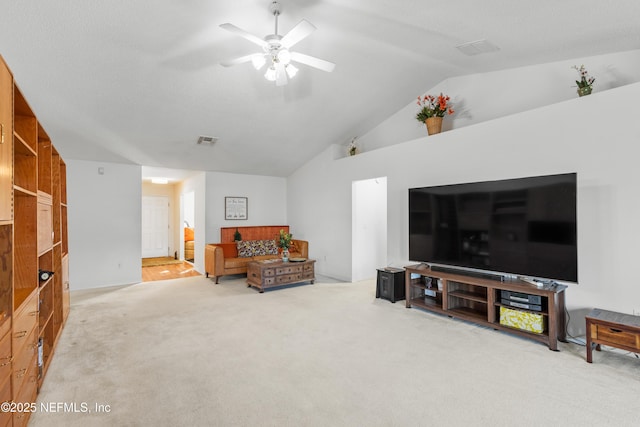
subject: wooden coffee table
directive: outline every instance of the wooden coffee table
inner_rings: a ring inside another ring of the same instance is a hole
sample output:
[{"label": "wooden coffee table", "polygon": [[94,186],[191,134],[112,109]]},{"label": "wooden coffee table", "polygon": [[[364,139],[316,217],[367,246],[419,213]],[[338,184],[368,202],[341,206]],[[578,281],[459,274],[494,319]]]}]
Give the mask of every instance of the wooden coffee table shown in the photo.
[{"label": "wooden coffee table", "polygon": [[247,286],[258,288],[261,294],[265,291],[263,289],[291,284],[306,282],[313,284],[315,280],[314,271],[315,260],[311,260],[307,259],[299,262],[276,260],[253,261],[248,263],[247,270]]}]

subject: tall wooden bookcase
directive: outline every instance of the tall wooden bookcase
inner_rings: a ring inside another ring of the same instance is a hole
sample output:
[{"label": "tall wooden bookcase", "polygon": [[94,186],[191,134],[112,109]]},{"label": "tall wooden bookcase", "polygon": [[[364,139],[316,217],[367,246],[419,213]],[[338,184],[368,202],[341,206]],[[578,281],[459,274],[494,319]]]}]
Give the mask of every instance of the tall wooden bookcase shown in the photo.
[{"label": "tall wooden bookcase", "polygon": [[[68,250],[67,233],[66,166],[50,139],[15,83],[11,72],[0,56],[0,335],[0,402],[34,402],[47,370],[56,345],[69,311]],[[0,427],[27,425],[30,412],[0,412]],[[49,272],[47,279],[41,277],[41,271]]]}]

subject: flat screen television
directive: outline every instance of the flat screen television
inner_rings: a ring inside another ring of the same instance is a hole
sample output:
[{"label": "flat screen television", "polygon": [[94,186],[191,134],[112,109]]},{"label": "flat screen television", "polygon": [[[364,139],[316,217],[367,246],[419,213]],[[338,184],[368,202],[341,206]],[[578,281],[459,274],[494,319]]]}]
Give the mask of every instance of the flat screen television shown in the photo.
[{"label": "flat screen television", "polygon": [[541,279],[577,282],[577,175],[573,173],[416,188],[409,189],[409,260],[441,266],[447,266]]}]

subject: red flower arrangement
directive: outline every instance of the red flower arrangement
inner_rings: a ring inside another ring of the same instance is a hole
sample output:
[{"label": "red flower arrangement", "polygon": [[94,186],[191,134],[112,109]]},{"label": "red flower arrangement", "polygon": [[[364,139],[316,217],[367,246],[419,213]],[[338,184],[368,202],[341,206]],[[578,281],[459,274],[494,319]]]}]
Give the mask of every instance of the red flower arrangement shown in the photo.
[{"label": "red flower arrangement", "polygon": [[454,110],[449,106],[450,96],[445,96],[442,93],[436,97],[432,95],[417,96],[417,105],[422,106],[421,110],[417,113],[416,118],[420,122],[424,123],[427,118],[436,117],[444,117],[445,114],[453,114]]}]

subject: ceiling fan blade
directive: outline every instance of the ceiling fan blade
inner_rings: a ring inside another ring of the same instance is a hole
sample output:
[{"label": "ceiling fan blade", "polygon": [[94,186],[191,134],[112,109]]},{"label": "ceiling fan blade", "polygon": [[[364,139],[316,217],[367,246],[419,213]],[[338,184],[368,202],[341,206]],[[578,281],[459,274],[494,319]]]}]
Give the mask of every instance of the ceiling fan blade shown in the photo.
[{"label": "ceiling fan blade", "polygon": [[291,52],[291,60],[328,72],[332,72],[335,68],[335,64],[318,58],[296,52]]},{"label": "ceiling fan blade", "polygon": [[262,47],[268,46],[267,44],[263,39],[256,36],[230,23],[224,23],[219,26],[224,29],[242,37]]},{"label": "ceiling fan blade", "polygon": [[297,43],[309,35],[316,30],[315,26],[309,22],[303,19],[285,35],[281,38],[281,44],[287,48],[290,48]]},{"label": "ceiling fan blade", "polygon": [[247,55],[240,57],[232,59],[220,61],[220,65],[225,66],[223,67],[228,67],[236,65],[243,63],[250,62],[255,54],[249,54],[251,55]]},{"label": "ceiling fan blade", "polygon": [[287,84],[288,82],[288,78],[286,73],[284,64],[280,63],[276,63],[275,65],[276,71],[276,86],[283,86]]}]

